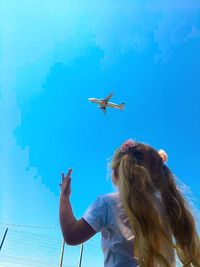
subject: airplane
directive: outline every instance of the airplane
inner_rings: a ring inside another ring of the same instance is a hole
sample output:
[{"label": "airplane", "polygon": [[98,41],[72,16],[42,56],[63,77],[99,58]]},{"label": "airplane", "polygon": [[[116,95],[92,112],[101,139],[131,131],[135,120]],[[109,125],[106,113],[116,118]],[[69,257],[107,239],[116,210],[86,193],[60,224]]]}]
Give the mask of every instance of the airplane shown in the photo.
[{"label": "airplane", "polygon": [[109,107],[119,109],[122,111],[124,108],[125,103],[124,105],[124,103],[118,104],[114,104],[116,103],[109,102],[110,99],[113,95],[113,93],[110,94],[105,98],[104,99],[90,98],[88,100],[93,103],[99,104],[99,109],[102,109],[103,112],[106,113],[106,108]]}]

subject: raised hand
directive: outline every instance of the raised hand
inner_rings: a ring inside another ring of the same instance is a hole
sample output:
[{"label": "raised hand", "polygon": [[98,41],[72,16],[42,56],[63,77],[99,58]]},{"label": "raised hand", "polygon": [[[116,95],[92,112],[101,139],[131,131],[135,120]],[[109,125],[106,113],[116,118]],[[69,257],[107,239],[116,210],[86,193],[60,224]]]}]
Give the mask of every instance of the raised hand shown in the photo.
[{"label": "raised hand", "polygon": [[71,194],[71,176],[72,170],[71,167],[68,171],[67,175],[65,177],[64,173],[60,174],[62,175],[62,183],[60,184],[61,188],[61,195],[65,197],[68,197],[69,198]]}]

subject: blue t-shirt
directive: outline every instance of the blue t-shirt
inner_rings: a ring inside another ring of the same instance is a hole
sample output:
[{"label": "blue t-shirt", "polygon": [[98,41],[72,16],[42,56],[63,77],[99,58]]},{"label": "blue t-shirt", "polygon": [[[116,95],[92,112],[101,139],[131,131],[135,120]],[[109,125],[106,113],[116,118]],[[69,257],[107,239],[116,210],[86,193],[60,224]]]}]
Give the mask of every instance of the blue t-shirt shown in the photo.
[{"label": "blue t-shirt", "polygon": [[104,255],[104,267],[134,267],[139,266],[136,259],[133,255],[133,250],[134,236],[129,224],[127,216],[126,216],[120,200],[119,193],[110,193],[110,194],[99,196],[93,204],[88,208],[82,218],[97,232],[101,231],[102,241],[102,248]]}]

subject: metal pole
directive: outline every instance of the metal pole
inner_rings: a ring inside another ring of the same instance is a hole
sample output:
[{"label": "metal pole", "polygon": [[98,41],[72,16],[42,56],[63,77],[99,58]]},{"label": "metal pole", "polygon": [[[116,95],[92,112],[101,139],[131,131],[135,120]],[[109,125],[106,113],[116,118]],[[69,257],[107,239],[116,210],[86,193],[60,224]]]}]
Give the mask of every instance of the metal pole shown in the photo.
[{"label": "metal pole", "polygon": [[1,250],[1,249],[4,243],[8,230],[8,229],[7,227],[3,237],[0,247],[0,252]]},{"label": "metal pole", "polygon": [[81,245],[80,254],[79,263],[78,267],[81,267],[82,263],[83,249],[83,244]]},{"label": "metal pole", "polygon": [[60,260],[60,262],[59,267],[62,267],[63,263],[64,249],[65,245],[65,241],[63,240],[61,253]]}]

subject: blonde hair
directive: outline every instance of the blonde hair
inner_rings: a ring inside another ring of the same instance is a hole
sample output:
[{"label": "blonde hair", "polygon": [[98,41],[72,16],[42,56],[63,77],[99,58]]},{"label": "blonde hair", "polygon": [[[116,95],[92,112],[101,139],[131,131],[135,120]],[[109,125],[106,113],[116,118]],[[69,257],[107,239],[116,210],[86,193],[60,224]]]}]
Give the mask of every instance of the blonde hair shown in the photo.
[{"label": "blonde hair", "polygon": [[163,164],[162,159],[156,150],[145,144],[141,143],[138,143],[125,154],[120,148],[116,151],[112,161],[112,168],[119,181],[119,190],[125,211],[129,219],[130,225],[135,236],[134,247],[134,255],[138,260],[141,267],[170,267],[175,266],[175,251],[184,266],[190,266],[200,267],[200,240],[196,228],[194,218],[183,196],[176,186],[173,174],[167,166]]}]

